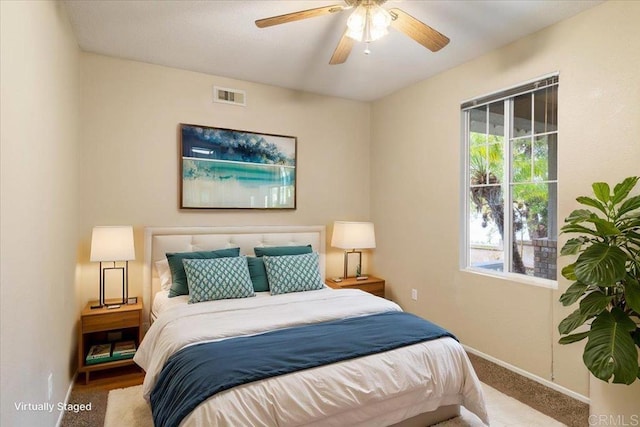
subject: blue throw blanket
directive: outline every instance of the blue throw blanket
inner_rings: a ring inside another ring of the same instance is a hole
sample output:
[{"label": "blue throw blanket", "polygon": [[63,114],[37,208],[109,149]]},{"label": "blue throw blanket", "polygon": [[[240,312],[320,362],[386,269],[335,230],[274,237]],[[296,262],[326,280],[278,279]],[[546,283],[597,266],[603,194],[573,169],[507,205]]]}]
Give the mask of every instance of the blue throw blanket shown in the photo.
[{"label": "blue throw blanket", "polygon": [[165,427],[176,426],[199,404],[215,394],[239,385],[301,370],[390,350],[446,336],[456,339],[451,333],[436,325],[414,315],[402,312],[387,312],[373,315],[338,320],[273,331],[253,336],[241,337],[186,347],[170,357],[163,369],[150,397],[155,425]]}]

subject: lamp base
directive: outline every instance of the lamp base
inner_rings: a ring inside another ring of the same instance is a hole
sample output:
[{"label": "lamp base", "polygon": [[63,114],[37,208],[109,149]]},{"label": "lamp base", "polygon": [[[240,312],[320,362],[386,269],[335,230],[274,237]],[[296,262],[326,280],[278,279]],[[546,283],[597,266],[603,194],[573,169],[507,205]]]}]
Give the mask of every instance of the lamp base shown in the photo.
[{"label": "lamp base", "polygon": [[349,278],[348,273],[348,258],[350,254],[357,254],[359,258],[358,261],[356,273],[356,276],[359,276],[362,260],[362,253],[361,251],[357,251],[354,249],[349,251],[345,250],[344,255],[344,273],[342,279],[347,279]]}]

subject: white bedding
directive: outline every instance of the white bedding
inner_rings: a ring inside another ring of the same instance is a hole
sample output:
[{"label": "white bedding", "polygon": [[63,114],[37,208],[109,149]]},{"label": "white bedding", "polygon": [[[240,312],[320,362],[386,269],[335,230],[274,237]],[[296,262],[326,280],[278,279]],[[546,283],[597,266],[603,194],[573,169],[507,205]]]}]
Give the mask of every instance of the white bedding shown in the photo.
[{"label": "white bedding", "polygon": [[[183,421],[182,426],[227,426],[250,425],[364,426],[389,425],[444,405],[461,404],[489,424],[479,382],[462,347],[452,338],[443,338],[374,355],[310,369],[240,386],[215,395],[200,405]],[[187,305],[182,304],[165,309],[148,331],[133,360],[146,371],[143,389],[147,401],[165,361],[176,351],[191,344],[259,333],[279,328],[388,311],[401,311],[395,303],[357,290],[322,290],[272,296],[216,301]]]},{"label": "white bedding", "polygon": [[[165,311],[177,306],[186,306],[188,303],[189,295],[181,295],[169,298],[169,290],[162,290],[157,292],[154,298],[151,313],[152,322],[154,321]],[[271,296],[270,292],[257,292],[255,297],[266,297]]]},{"label": "white bedding", "polygon": [[189,295],[183,295],[169,298],[169,290],[161,290],[154,295],[153,303],[151,311],[151,317],[154,322],[163,312],[175,306],[180,305],[184,305],[188,304]]}]

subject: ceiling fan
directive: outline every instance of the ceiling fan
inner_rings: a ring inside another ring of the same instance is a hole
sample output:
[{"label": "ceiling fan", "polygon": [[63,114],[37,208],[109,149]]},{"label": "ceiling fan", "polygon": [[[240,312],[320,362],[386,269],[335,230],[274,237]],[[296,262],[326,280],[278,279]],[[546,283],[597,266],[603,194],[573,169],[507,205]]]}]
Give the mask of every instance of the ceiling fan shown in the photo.
[{"label": "ceiling fan", "polygon": [[255,21],[256,27],[263,28],[315,17],[336,13],[355,8],[347,22],[347,27],[332,56],[329,63],[333,65],[344,63],[347,59],[356,41],[362,41],[367,43],[365,54],[369,53],[368,44],[388,34],[387,28],[390,26],[405,34],[433,52],[438,51],[449,43],[449,38],[398,8],[394,8],[387,10],[381,7],[387,0],[344,0],[344,4],[337,4],[260,19]]}]

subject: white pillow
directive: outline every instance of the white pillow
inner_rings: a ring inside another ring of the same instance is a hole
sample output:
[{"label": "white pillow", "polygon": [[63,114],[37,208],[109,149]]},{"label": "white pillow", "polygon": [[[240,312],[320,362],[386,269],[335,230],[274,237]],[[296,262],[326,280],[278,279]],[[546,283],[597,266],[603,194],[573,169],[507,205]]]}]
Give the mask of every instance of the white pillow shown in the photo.
[{"label": "white pillow", "polygon": [[168,261],[166,258],[155,262],[155,267],[160,280],[161,289],[165,291],[170,290],[172,283],[172,276]]}]

